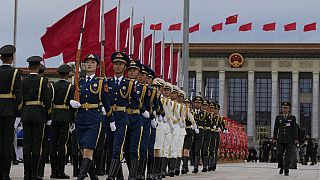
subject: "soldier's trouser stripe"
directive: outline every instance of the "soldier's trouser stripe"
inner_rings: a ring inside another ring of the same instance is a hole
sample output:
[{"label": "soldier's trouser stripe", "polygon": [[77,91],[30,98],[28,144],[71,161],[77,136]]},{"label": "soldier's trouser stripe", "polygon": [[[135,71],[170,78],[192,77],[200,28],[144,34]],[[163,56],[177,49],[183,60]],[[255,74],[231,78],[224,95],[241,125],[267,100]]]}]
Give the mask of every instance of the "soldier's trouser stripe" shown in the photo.
[{"label": "soldier's trouser stripe", "polygon": [[102,122],[101,121],[99,125],[99,129],[98,136],[96,142],[96,147],[99,140],[100,135],[102,126]]},{"label": "soldier's trouser stripe", "polygon": [[123,149],[125,142],[126,135],[127,131],[127,124],[125,127],[124,136],[122,140],[122,142],[120,154],[120,160],[122,160],[123,156]]},{"label": "soldier's trouser stripe", "polygon": [[140,126],[140,133],[138,147],[138,160],[140,160],[140,148],[142,136],[143,130],[143,126]]}]

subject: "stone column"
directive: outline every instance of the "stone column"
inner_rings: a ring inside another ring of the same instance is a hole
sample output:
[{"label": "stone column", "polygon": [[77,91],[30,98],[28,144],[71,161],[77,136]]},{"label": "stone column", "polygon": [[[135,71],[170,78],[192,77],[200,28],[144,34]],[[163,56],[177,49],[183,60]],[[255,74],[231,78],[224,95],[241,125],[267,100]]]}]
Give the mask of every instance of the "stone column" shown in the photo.
[{"label": "stone column", "polygon": [[254,79],[255,72],[253,71],[248,71],[248,99],[247,120],[247,133],[249,142],[254,142],[255,138],[255,100],[255,77]]},{"label": "stone column", "polygon": [[202,70],[197,70],[196,73],[196,88],[195,86],[196,90],[196,94],[194,96],[200,95],[198,94],[201,93],[201,96],[204,97],[204,92],[202,88]]},{"label": "stone column", "polygon": [[228,115],[225,112],[225,88],[226,90],[225,85],[225,71],[219,71],[219,99],[220,111],[220,115]]},{"label": "stone column", "polygon": [[295,116],[296,116],[297,123],[300,124],[299,105],[299,72],[297,71],[293,71],[292,74],[292,100],[291,105],[292,103],[291,113]]},{"label": "stone column", "polygon": [[311,130],[311,137],[314,138],[319,138],[319,72],[313,72],[313,92],[312,113]]},{"label": "stone column", "polygon": [[279,114],[279,97],[278,80],[278,72],[276,71],[272,71],[272,92],[271,115],[271,135],[273,138],[273,134],[275,121],[276,116]]}]

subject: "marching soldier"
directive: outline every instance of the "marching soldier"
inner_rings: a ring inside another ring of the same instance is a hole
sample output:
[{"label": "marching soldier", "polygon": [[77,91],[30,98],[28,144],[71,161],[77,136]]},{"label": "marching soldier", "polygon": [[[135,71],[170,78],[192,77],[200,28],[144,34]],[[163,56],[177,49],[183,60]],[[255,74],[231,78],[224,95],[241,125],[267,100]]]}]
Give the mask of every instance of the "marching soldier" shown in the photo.
[{"label": "marching soldier", "polygon": [[66,159],[65,155],[66,153],[66,147],[69,136],[69,131],[70,125],[74,120],[74,110],[70,106],[70,102],[74,97],[74,88],[72,84],[68,82],[69,73],[71,70],[71,66],[64,64],[59,67],[57,71],[60,78],[60,80],[53,84],[54,90],[53,110],[52,115],[52,119],[50,139],[50,156],[51,170],[51,174],[50,178],[69,179],[70,177],[64,173]]},{"label": "marching soldier", "polygon": [[201,110],[201,106],[203,102],[203,101],[202,97],[198,96],[197,96],[193,99],[194,105],[194,113],[193,111],[195,121],[196,121],[197,126],[199,129],[199,133],[196,133],[194,136],[194,147],[195,145],[194,153],[195,157],[194,162],[194,170],[191,172],[197,174],[199,170],[198,169],[200,158],[200,154],[201,148],[203,144],[204,130],[204,126],[205,114],[203,110]]},{"label": "marching soldier", "polygon": [[24,156],[24,179],[43,179],[40,177],[38,177],[38,169],[43,137],[44,127],[47,120],[47,114],[51,107],[51,100],[48,85],[48,81],[44,78],[38,76],[38,72],[40,67],[40,63],[42,60],[42,58],[38,56],[33,56],[27,59],[27,61],[29,64],[30,75],[22,81],[22,91],[23,105],[22,118],[24,134],[23,152]]},{"label": "marching soldier", "polygon": [[204,112],[204,139],[202,148],[202,152],[203,168],[202,172],[207,172],[208,168],[208,158],[209,152],[208,154],[209,149],[209,145],[211,137],[210,135],[211,135],[210,131],[211,127],[211,118],[209,110],[208,112],[208,107],[210,102],[209,102],[206,100],[204,100],[201,108]]},{"label": "marching soldier", "polygon": [[[285,171],[285,176],[289,176],[289,170],[290,162],[292,154],[291,154],[293,146],[293,145],[298,143],[298,130],[296,122],[296,118],[295,116],[290,114],[290,110],[291,104],[288,102],[283,102],[282,105],[282,114],[278,115],[276,118],[274,128],[273,141],[277,143],[277,147],[278,165],[280,168],[279,174],[283,174],[283,171]],[[283,161],[283,156],[285,152],[285,157]]]},{"label": "marching soldier", "polygon": [[1,73],[0,82],[0,142],[1,146],[0,151],[0,179],[6,180],[10,180],[9,173],[10,175],[11,162],[13,151],[12,147],[14,139],[14,130],[15,114],[19,104],[21,103],[21,91],[20,87],[21,81],[21,71],[12,67],[11,65],[14,59],[14,54],[16,50],[15,46],[10,45],[6,45],[0,48],[0,58],[4,64],[0,68],[0,75]]},{"label": "marching soldier", "polygon": [[98,79],[95,75],[96,69],[99,67],[100,61],[97,55],[93,54],[90,54],[85,57],[84,62],[86,73],[86,77],[80,79],[79,83],[80,91],[80,102],[73,100],[70,101],[70,105],[74,108],[78,109],[75,120],[75,129],[79,147],[81,151],[83,157],[80,169],[77,180],[83,180],[88,172],[91,179],[97,180],[98,178],[94,171],[94,166],[92,162],[93,158],[93,151],[95,150],[101,127],[102,123],[102,111],[107,112],[108,116],[112,117],[111,112],[109,95],[108,90],[108,86],[103,79]]},{"label": "marching soldier", "polygon": [[[122,152],[125,140],[127,130],[127,126],[129,123],[128,117],[127,108],[128,107],[138,106],[139,110],[142,106],[140,100],[137,94],[136,87],[134,81],[124,78],[124,72],[126,68],[129,64],[129,57],[125,53],[119,52],[115,52],[111,58],[113,63],[114,77],[108,80],[108,87],[107,89],[110,94],[110,105],[111,103],[114,118],[116,121],[112,120],[109,122],[111,131],[114,131],[114,139],[113,147],[112,158],[109,170],[108,179],[112,180],[116,177],[121,166]],[[134,100],[135,104],[131,106],[131,104]]]}]

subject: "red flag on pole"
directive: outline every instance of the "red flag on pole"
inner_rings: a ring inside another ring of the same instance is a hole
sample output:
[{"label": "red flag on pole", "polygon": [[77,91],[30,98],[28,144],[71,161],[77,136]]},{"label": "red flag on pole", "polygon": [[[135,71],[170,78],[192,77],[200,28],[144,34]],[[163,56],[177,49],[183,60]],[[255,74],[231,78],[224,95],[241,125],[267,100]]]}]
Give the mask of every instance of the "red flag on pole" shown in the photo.
[{"label": "red flag on pole", "polygon": [[169,26],[169,30],[167,31],[180,31],[181,29],[182,23],[176,23],[178,24],[173,24]]},{"label": "red flag on pole", "polygon": [[237,23],[238,18],[238,14],[232,16],[230,16],[226,18],[226,22],[225,23],[226,25],[233,24]]},{"label": "red flag on pole", "polygon": [[105,52],[105,59],[104,57],[105,63],[106,71],[106,76],[110,77],[113,76],[113,69],[112,71],[113,65],[111,60],[111,56],[116,50],[116,37],[117,17],[117,7],[116,7],[104,14],[105,28],[105,35],[106,33],[105,40],[105,44],[104,48]]},{"label": "red flag on pole", "polygon": [[179,52],[173,52],[172,67],[172,78],[171,83],[175,85],[177,84],[178,66],[179,65],[178,58]]},{"label": "red flag on pole", "polygon": [[276,27],[276,23],[275,22],[273,23],[264,24],[263,26],[263,31],[275,31]]},{"label": "red flag on pole", "polygon": [[163,78],[167,83],[169,80],[170,74],[169,76],[170,70],[169,71],[170,67],[170,63],[171,51],[171,46],[168,46],[164,48],[164,65],[163,63],[164,71]]},{"label": "red flag on pole", "polygon": [[155,31],[160,30],[162,29],[162,23],[157,23],[159,24],[151,24],[150,27],[151,30],[157,30]]},{"label": "red flag on pole", "polygon": [[189,33],[192,33],[200,30],[200,24],[199,23],[189,28]]},{"label": "red flag on pole", "polygon": [[124,52],[128,53],[129,51],[129,33],[130,21],[130,17],[120,23],[120,51],[122,51],[125,49],[127,50]]},{"label": "red flag on pole", "polygon": [[317,30],[316,29],[316,22],[310,24],[308,24],[304,26],[304,32],[313,31]]},{"label": "red flag on pole", "polygon": [[211,27],[212,31],[212,32],[221,31],[223,27],[223,23],[218,23],[220,24],[216,24]]},{"label": "red flag on pole", "polygon": [[133,47],[134,45],[133,50],[133,59],[135,60],[139,58],[140,46],[142,38],[142,23],[141,23],[134,25],[133,30],[133,42],[134,40]]},{"label": "red flag on pole", "polygon": [[292,23],[284,25],[284,31],[291,31],[296,30],[296,22],[295,22],[293,23]]},{"label": "red flag on pole", "polygon": [[240,33],[242,31],[251,31],[252,29],[252,23],[248,23],[243,25],[242,24],[239,28]]},{"label": "red flag on pole", "polygon": [[151,34],[145,38],[144,41],[144,64],[149,65],[147,66],[151,66],[151,62],[152,46],[152,34]]},{"label": "red flag on pole", "polygon": [[162,51],[161,53],[162,49],[162,43],[161,41],[155,44],[155,69],[154,68],[156,76],[159,77],[161,74],[161,66],[162,66],[161,62],[162,56],[161,57]]}]

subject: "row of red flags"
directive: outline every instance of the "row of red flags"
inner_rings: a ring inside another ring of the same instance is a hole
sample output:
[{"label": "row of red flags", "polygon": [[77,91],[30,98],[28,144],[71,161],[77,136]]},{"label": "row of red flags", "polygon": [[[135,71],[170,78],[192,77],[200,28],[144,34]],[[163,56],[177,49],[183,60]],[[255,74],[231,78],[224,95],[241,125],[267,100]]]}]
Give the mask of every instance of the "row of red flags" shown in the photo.
[{"label": "row of red flags", "polygon": [[[45,34],[41,38],[41,40],[44,51],[43,57],[46,59],[63,54],[63,63],[74,62],[76,58],[81,33],[82,31],[82,36],[81,49],[82,53],[81,60],[89,53],[94,53],[100,56],[101,55],[100,28],[100,0],[91,0],[91,1],[74,10],[47,29]],[[152,63],[156,63],[153,66],[157,77],[161,77],[165,80],[177,84],[179,52],[173,52],[172,45],[168,46],[164,45],[162,41],[155,43],[154,53],[152,48],[154,41],[154,36],[151,34],[146,37],[142,37],[142,22],[133,26],[132,34],[133,38],[132,47],[133,51],[132,53],[133,59],[141,59],[143,55],[144,62],[141,62],[151,67]],[[105,30],[104,53],[105,71],[107,76],[112,76],[112,69],[111,54],[116,51],[117,37],[117,8],[114,8],[104,14]],[[131,18],[128,18],[120,23],[119,44],[119,49],[129,53],[130,46],[129,39],[131,22]],[[144,41],[144,54],[142,54],[142,41]],[[155,25],[155,29],[160,28]],[[154,54],[154,62],[152,62],[153,56]]]}]

